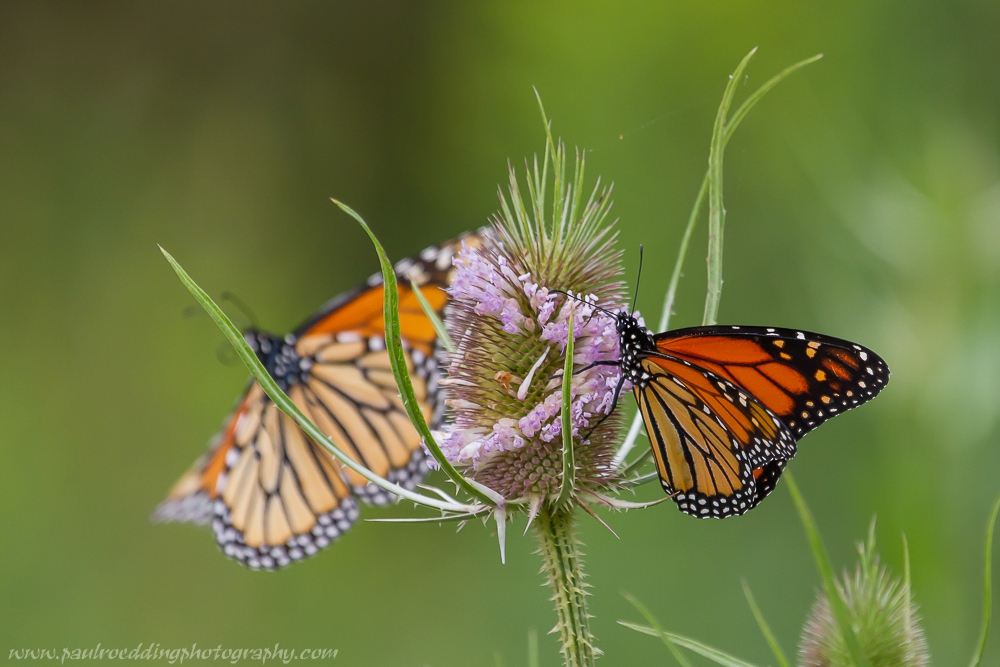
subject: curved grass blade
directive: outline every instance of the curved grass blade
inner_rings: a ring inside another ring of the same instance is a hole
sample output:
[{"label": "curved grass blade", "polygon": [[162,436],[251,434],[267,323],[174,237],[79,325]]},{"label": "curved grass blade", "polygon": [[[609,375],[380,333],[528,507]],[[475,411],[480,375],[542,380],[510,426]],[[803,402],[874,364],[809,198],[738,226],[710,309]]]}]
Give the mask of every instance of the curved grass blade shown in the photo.
[{"label": "curved grass blade", "polygon": [[468,512],[477,510],[477,506],[445,502],[415,493],[382,478],[356,462],[346,454],[309,420],[279,387],[261,363],[240,332],[218,306],[190,277],[173,257],[160,246],[161,251],[181,281],[222,331],[252,375],[279,409],[291,418],[316,442],[320,444],[344,465],[358,473],[382,489],[413,502],[444,511]]},{"label": "curved grass blade", "polygon": [[984,588],[983,611],[983,623],[977,648],[970,662],[970,667],[979,667],[987,642],[991,617],[991,581],[992,547],[993,537],[997,516],[1000,511],[1000,498],[998,498],[993,507],[991,512],[987,529],[984,562]]},{"label": "curved grass blade", "polygon": [[773,77],[760,87],[743,102],[727,123],[725,141],[728,142],[735,130],[753,107],[772,89],[785,78],[799,69],[817,61],[823,58],[823,54],[821,53],[798,62],[788,67]]},{"label": "curved grass blade", "polygon": [[[628,463],[622,471],[622,475],[626,477],[632,473],[637,471],[652,459],[652,449],[647,449],[638,456],[630,463]],[[642,423],[640,418],[636,423],[641,426]]]},{"label": "curved grass blade", "polygon": [[422,309],[427,316],[444,348],[450,353],[455,353],[455,347],[444,325],[433,308],[428,301],[415,281],[411,280],[410,285],[420,304]]},{"label": "curved grass blade", "polygon": [[[677,256],[665,298],[657,331],[667,331],[669,326],[686,255],[692,235],[708,192],[712,173],[710,166],[706,172],[698,192],[682,237]],[[739,125],[757,103],[772,89],[785,78],[797,70],[822,58],[822,53],[794,64],[769,80],[744,101],[725,125],[723,148],[727,145]],[[627,453],[633,448],[642,417],[637,413],[624,442],[614,460],[614,467],[620,467]]]},{"label": "curved grass blade", "polygon": [[757,667],[753,664],[687,637],[667,632],[659,631],[655,628],[619,620],[618,624],[641,633],[656,637],[667,638],[675,644],[703,656],[724,667]]},{"label": "curved grass blade", "polygon": [[789,663],[779,644],[773,634],[754,598],[748,583],[743,579],[742,584],[743,590],[748,603],[755,618],[780,667],[790,667]]},{"label": "curved grass blade", "polygon": [[662,629],[657,620],[640,601],[630,594],[622,592],[622,594],[645,618],[668,648],[675,659],[682,667],[692,667],[680,651],[676,644],[668,634]]},{"label": "curved grass blade", "polygon": [[410,517],[388,518],[371,518],[365,519],[366,522],[379,523],[444,523],[458,521],[466,521],[471,518],[479,516],[486,510],[485,505],[478,513],[469,512],[436,517]]},{"label": "curved grass blade", "polygon": [[871,663],[864,654],[852,625],[849,612],[836,583],[832,567],[814,519],[799,490],[792,475],[786,471],[784,477],[806,532],[813,554],[831,609],[843,636],[849,652],[857,667],[871,667]]},{"label": "curved grass blade", "polygon": [[912,637],[912,629],[913,623],[912,612],[911,577],[910,558],[907,539],[904,532],[902,538],[904,553],[904,591],[905,619],[905,633],[908,638]]},{"label": "curved grass blade", "polygon": [[442,469],[459,487],[482,502],[494,507],[503,504],[503,498],[491,490],[462,476],[445,456],[432,435],[416,399],[407,367],[400,331],[398,308],[398,286],[393,266],[377,238],[362,218],[350,207],[336,200],[332,200],[338,207],[357,221],[368,235],[374,246],[379,259],[383,280],[384,304],[385,340],[392,370],[404,407],[411,422]]},{"label": "curved grass blade", "polygon": [[726,140],[726,129],[728,113],[738,84],[744,70],[756,51],[756,46],[744,58],[731,76],[724,93],[713,128],[709,159],[709,184],[708,201],[709,205],[708,256],[708,285],[702,325],[715,325],[721,296],[722,282],[723,233],[725,214],[723,199],[723,157]]},{"label": "curved grass blade", "polygon": [[572,496],[575,484],[575,459],[571,417],[571,411],[574,341],[573,317],[571,313],[568,322],[568,333],[562,382],[562,408],[561,412],[563,451],[563,466],[561,487],[557,502],[558,506],[567,503]]},{"label": "curved grass blade", "polygon": [[527,661],[528,667],[539,667],[539,658],[538,637],[537,632],[534,628],[530,628],[528,634],[528,659]]},{"label": "curved grass blade", "polygon": [[659,475],[657,471],[653,471],[630,478],[626,478],[623,484],[630,488],[635,488],[646,484],[659,478]]}]

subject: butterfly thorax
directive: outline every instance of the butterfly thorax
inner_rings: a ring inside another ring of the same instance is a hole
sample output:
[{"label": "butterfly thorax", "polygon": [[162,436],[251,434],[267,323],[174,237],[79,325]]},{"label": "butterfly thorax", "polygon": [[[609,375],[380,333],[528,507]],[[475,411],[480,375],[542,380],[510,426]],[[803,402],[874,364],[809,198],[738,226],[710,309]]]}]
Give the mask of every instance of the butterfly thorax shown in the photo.
[{"label": "butterfly thorax", "polygon": [[296,350],[297,339],[292,333],[282,337],[252,330],[245,331],[244,337],[268,372],[283,390],[287,391],[290,386],[304,382],[307,373],[312,364],[312,359],[307,357],[301,357]]},{"label": "butterfly thorax", "polygon": [[620,366],[623,376],[634,386],[643,386],[648,377],[641,364],[641,360],[651,352],[656,351],[652,333],[640,324],[636,318],[622,310],[616,317],[616,325],[619,336]]}]

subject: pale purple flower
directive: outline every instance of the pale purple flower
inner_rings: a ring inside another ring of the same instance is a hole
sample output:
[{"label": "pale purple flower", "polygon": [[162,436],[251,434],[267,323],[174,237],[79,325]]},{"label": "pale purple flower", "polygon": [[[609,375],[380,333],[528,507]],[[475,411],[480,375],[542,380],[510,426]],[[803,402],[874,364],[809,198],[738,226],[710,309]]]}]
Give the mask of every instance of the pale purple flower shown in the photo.
[{"label": "pale purple flower", "polygon": [[[448,376],[464,380],[450,392],[451,418],[444,428],[442,449],[451,462],[508,497],[550,493],[559,486],[561,472],[563,367],[571,317],[573,322],[575,372],[571,378],[570,429],[579,446],[583,477],[600,486],[611,483],[610,461],[617,419],[607,419],[619,379],[618,333],[611,313],[620,308],[620,284],[611,280],[617,276],[618,257],[609,244],[599,247],[598,258],[569,254],[563,260],[591,262],[595,268],[588,272],[572,272],[573,267],[529,266],[529,252],[515,253],[519,239],[500,223],[482,247],[464,247],[454,260],[454,279],[449,289],[454,306],[447,326],[459,349],[449,362]],[[561,279],[562,267],[576,276],[575,280]]]}]

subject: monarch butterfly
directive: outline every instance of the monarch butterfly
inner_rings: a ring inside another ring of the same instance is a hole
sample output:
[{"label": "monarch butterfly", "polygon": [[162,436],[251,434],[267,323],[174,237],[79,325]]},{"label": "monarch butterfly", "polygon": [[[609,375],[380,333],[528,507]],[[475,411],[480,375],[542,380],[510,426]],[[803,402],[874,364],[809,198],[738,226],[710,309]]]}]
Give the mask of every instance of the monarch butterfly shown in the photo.
[{"label": "monarch butterfly", "polygon": [[[343,466],[276,407],[253,378],[208,450],[179,480],[153,514],[154,520],[209,523],[224,554],[254,569],[277,569],[318,552],[351,526],[359,515],[357,500],[382,506],[395,498]],[[254,330],[245,331],[245,338],[269,373],[302,412],[353,459],[375,473],[407,488],[414,488],[429,471],[420,438],[405,413],[391,369],[384,339],[382,275],[376,273],[363,286],[334,298],[290,335],[278,336]],[[452,258],[463,243],[474,247],[482,243],[479,234],[467,234],[439,246],[427,248],[418,257],[400,261],[394,268],[399,279],[400,328],[416,397],[432,428],[439,424],[444,406],[438,383],[435,330],[408,281],[413,280],[439,315],[448,303],[446,289],[452,278]]]},{"label": "monarch butterfly", "polygon": [[796,441],[825,421],[874,398],[889,381],[889,368],[873,351],[845,340],[799,330],[745,326],[709,326],[685,328],[654,335],[625,310],[615,315],[619,338],[621,378],[615,394],[615,402],[625,381],[630,381],[646,428],[662,487],[685,513],[702,518],[721,518],[743,514],[761,502],[774,488],[787,462],[796,454]]}]

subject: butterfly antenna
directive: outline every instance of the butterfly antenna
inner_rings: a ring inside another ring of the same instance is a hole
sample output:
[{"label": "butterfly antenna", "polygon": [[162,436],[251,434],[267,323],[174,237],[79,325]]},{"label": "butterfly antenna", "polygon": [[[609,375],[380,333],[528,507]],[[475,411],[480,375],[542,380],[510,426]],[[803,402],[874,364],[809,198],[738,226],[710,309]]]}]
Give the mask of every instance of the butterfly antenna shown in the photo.
[{"label": "butterfly antenna", "polygon": [[571,299],[573,299],[607,314],[612,317],[617,317],[616,314],[595,304],[560,289],[552,289],[548,292],[562,294]]},{"label": "butterfly antenna", "polygon": [[635,314],[637,298],[641,274],[643,258],[643,245],[639,244],[639,265],[633,299],[632,304],[632,312],[630,313],[630,317]]},{"label": "butterfly antenna", "polygon": [[239,297],[234,293],[227,291],[221,293],[221,299],[234,305],[249,322],[251,327],[255,330],[260,330],[259,323],[255,314],[251,308]]}]

